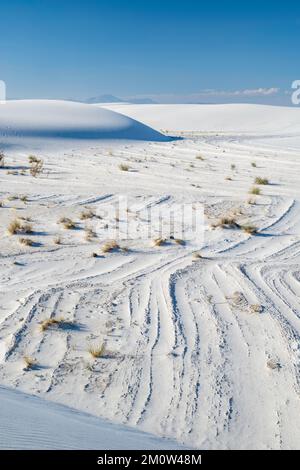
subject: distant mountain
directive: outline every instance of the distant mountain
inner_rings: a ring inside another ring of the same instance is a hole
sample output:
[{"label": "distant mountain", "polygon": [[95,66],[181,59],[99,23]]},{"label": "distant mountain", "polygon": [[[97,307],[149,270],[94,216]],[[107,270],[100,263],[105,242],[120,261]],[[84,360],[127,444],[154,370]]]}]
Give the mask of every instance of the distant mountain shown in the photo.
[{"label": "distant mountain", "polygon": [[89,98],[85,100],[85,102],[90,104],[99,103],[117,103],[124,102],[124,100],[113,95],[107,94]]},{"label": "distant mountain", "polygon": [[123,103],[142,104],[156,104],[156,102],[151,99],[146,97],[144,98],[134,98],[136,97],[124,99],[108,94],[103,94],[105,95],[101,95],[94,97],[89,98],[85,100],[84,101],[84,102],[89,104],[102,103]]},{"label": "distant mountain", "polygon": [[127,101],[134,104],[156,104],[158,103],[149,98],[129,98]]}]

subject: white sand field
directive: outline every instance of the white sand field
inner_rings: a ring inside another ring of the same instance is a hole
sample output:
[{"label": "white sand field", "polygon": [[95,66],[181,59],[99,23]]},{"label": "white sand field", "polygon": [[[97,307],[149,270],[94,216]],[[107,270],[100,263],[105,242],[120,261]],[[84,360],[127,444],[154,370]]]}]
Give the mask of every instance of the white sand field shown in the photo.
[{"label": "white sand field", "polygon": [[[247,105],[110,105],[108,110],[98,106],[59,102],[15,102],[0,105],[0,146],[6,157],[0,172],[0,384],[39,397],[40,413],[54,413],[60,425],[68,427],[68,409],[46,404],[51,401],[116,423],[135,427],[137,434],[122,427],[127,448],[150,445],[164,446],[164,441],[148,441],[142,431],[170,438],[185,446],[203,449],[300,449],[300,109]],[[182,236],[184,245],[169,238],[159,246],[152,246],[156,234],[147,235],[152,223],[145,215],[149,209],[167,210],[178,203],[190,205],[196,212],[201,205],[205,214],[204,246]],[[130,205],[127,215],[142,236],[130,239],[123,236],[113,251],[102,252],[103,244],[111,238],[111,228],[117,225],[124,235],[126,228],[123,212],[119,218],[112,210],[120,195],[129,197]],[[31,153],[44,161],[43,173],[32,177],[28,160]],[[31,233],[8,234],[9,223],[20,219],[20,229],[31,223]],[[11,446],[6,430],[7,420],[0,420],[0,436],[6,436],[5,446]],[[78,429],[95,418],[79,413]],[[79,445],[89,448],[89,442],[66,441],[69,448]],[[68,230],[60,220],[70,218],[74,225]],[[259,195],[248,194],[253,185],[261,190]],[[268,184],[254,184],[255,178],[266,178]],[[33,246],[20,243],[22,238],[31,239]],[[180,135],[181,139],[172,139],[161,134],[161,129],[170,137]],[[10,392],[5,389],[3,399],[10,399]],[[98,357],[92,357],[91,348],[98,351]]]}]

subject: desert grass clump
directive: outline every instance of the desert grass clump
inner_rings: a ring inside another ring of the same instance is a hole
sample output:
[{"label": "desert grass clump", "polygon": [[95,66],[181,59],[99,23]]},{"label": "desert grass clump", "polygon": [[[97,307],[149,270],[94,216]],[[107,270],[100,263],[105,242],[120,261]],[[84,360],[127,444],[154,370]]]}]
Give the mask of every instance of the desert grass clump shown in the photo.
[{"label": "desert grass clump", "polygon": [[153,246],[155,247],[159,247],[165,244],[166,240],[167,239],[161,238],[156,238],[158,239],[154,239],[153,242]]},{"label": "desert grass clump", "polygon": [[255,184],[262,185],[267,185],[269,184],[269,180],[267,178],[257,177],[255,179]]},{"label": "desert grass clump", "polygon": [[203,259],[203,257],[201,253],[199,252],[194,252],[192,256],[193,256],[194,259]]},{"label": "desert grass clump", "polygon": [[246,233],[252,235],[256,234],[257,232],[257,227],[250,225],[243,225],[239,227],[241,228],[241,230]]},{"label": "desert grass clump", "polygon": [[253,313],[262,313],[264,309],[264,307],[260,304],[253,304],[248,308],[250,308],[250,312]]},{"label": "desert grass clump", "polygon": [[46,319],[41,322],[41,327],[40,325],[41,331],[45,331],[54,326],[62,327],[65,326],[70,326],[74,325],[74,322],[66,320],[64,317],[60,317],[56,318],[53,317]]},{"label": "desert grass clump", "polygon": [[40,160],[39,158],[34,155],[29,155],[28,158],[28,160],[30,164],[39,162]]},{"label": "desert grass clump", "polygon": [[22,195],[21,194],[20,199],[23,203],[27,203],[28,201],[28,197],[26,195]]},{"label": "desert grass clump", "polygon": [[86,241],[90,241],[94,238],[96,237],[96,233],[94,232],[92,228],[86,227],[85,230],[85,239]]},{"label": "desert grass clump", "polygon": [[181,246],[185,245],[185,241],[182,239],[174,239],[174,241],[177,245],[181,245]]},{"label": "desert grass clump", "polygon": [[24,356],[23,361],[24,359],[25,364],[25,368],[26,370],[30,370],[37,366],[37,361],[31,357],[29,356]]},{"label": "desert grass clump", "polygon": [[101,250],[103,253],[107,253],[111,252],[120,248],[118,244],[115,240],[110,240],[103,244]]},{"label": "desert grass clump", "polygon": [[251,188],[249,192],[250,194],[255,195],[260,195],[261,193],[260,187],[259,189],[257,186],[255,186]]},{"label": "desert grass clump", "polygon": [[206,159],[200,154],[195,157],[198,161],[199,160],[204,161]]},{"label": "desert grass clump", "polygon": [[235,170],[236,169],[236,165],[235,164],[231,164],[231,170]]},{"label": "desert grass clump", "polygon": [[104,355],[105,347],[103,343],[102,345],[101,345],[97,347],[92,347],[94,346],[89,347],[88,351],[94,359],[99,358]]},{"label": "desert grass clump", "polygon": [[129,171],[130,168],[128,164],[122,163],[119,165],[119,169],[122,171],[127,171],[125,172]]},{"label": "desert grass clump", "polygon": [[253,163],[252,161],[251,166],[255,168],[257,167],[257,164],[254,162]]},{"label": "desert grass clump", "polygon": [[24,245],[25,246],[32,246],[34,245],[34,241],[32,239],[28,238],[20,238],[19,240],[20,244]]},{"label": "desert grass clump", "polygon": [[9,235],[19,234],[29,234],[33,232],[32,225],[28,223],[26,223],[19,219],[14,219],[9,225],[7,229]]},{"label": "desert grass clump", "polygon": [[218,221],[214,224],[211,226],[214,228],[219,228],[217,227],[226,228],[239,228],[239,224],[237,223],[235,218],[232,216],[227,216],[223,217]]},{"label": "desert grass clump", "polygon": [[44,164],[43,160],[33,156],[31,156],[29,157],[30,167],[30,173],[33,177],[37,177],[41,172],[42,174]]},{"label": "desert grass clump", "polygon": [[80,220],[85,220],[90,219],[95,217],[95,213],[91,209],[87,209],[89,210],[82,211],[80,215]]},{"label": "desert grass clump", "polygon": [[71,218],[62,217],[58,222],[60,225],[61,223],[63,227],[68,230],[73,229],[77,226],[76,225],[75,222],[70,219]]}]

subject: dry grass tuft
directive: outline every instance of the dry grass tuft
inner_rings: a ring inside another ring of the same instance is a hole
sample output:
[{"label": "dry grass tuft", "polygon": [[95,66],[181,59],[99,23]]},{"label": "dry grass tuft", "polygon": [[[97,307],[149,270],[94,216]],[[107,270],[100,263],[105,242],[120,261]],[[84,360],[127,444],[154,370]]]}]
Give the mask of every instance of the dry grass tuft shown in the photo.
[{"label": "dry grass tuft", "polygon": [[90,219],[95,217],[95,214],[93,210],[89,209],[88,210],[82,211],[80,215],[80,220],[85,220]]},{"label": "dry grass tuft", "polygon": [[193,254],[193,258],[196,259],[202,259],[203,257],[200,252],[194,252]]},{"label": "dry grass tuft", "polygon": [[33,177],[37,177],[43,170],[44,163],[42,159],[40,159],[33,155],[30,155],[28,158],[30,165],[30,173]]},{"label": "dry grass tuft", "polygon": [[167,239],[160,238],[156,238],[158,239],[153,240],[153,246],[155,247],[159,247],[165,244],[166,240]]},{"label": "dry grass tuft", "polygon": [[25,365],[27,370],[33,369],[37,364],[37,361],[31,357],[29,356],[24,356],[23,361],[24,359]]},{"label": "dry grass tuft", "polygon": [[28,238],[20,238],[19,241],[22,245],[28,246],[32,246],[34,245],[34,241]]},{"label": "dry grass tuft", "polygon": [[56,245],[61,245],[62,242],[61,237],[57,236],[59,237],[55,237],[53,240],[53,243]]},{"label": "dry grass tuft", "polygon": [[86,241],[90,241],[97,236],[95,232],[94,232],[92,228],[86,227],[85,230],[85,239]]},{"label": "dry grass tuft", "polygon": [[182,239],[174,239],[174,242],[177,244],[182,246],[185,245],[185,241]]},{"label": "dry grass tuft", "polygon": [[107,242],[103,244],[101,249],[103,253],[107,253],[111,252],[120,248],[118,244],[115,240],[110,240],[112,241],[107,241]]},{"label": "dry grass tuft", "polygon": [[62,317],[56,318],[53,317],[46,319],[41,322],[41,327],[40,325],[41,331],[45,331],[51,327],[54,326],[59,326],[57,327],[64,326],[70,326],[74,325],[74,322],[66,320],[64,317]]},{"label": "dry grass tuft", "polygon": [[223,217],[218,221],[214,224],[213,223],[212,228],[216,228],[220,227],[225,228],[239,228],[239,224],[237,223],[235,218],[232,216],[227,216]]},{"label": "dry grass tuft", "polygon": [[101,358],[99,357],[103,356],[105,350],[105,346],[103,344],[97,347],[89,347],[88,351],[94,359],[95,358]]},{"label": "dry grass tuft", "polygon": [[252,235],[257,233],[257,227],[250,225],[242,225],[244,226],[240,226],[241,230],[246,233]]},{"label": "dry grass tuft", "polygon": [[267,185],[269,184],[269,180],[267,178],[257,177],[256,177],[254,182],[256,183],[254,184],[263,185]]},{"label": "dry grass tuft", "polygon": [[130,168],[128,164],[123,163],[119,165],[119,169],[122,171],[129,171]]},{"label": "dry grass tuft", "polygon": [[60,224],[66,229],[71,230],[69,229],[74,229],[76,226],[75,222],[74,222],[69,218],[63,217],[57,222]]},{"label": "dry grass tuft", "polygon": [[261,193],[261,192],[260,188],[259,188],[255,186],[251,188],[249,192],[250,194],[255,195],[260,195]]},{"label": "dry grass tuft", "polygon": [[250,312],[253,313],[262,313],[264,309],[264,307],[260,304],[253,304],[248,308],[250,308]]},{"label": "dry grass tuft", "polygon": [[199,160],[204,161],[206,159],[200,154],[195,157],[198,161]]},{"label": "dry grass tuft", "polygon": [[25,234],[29,234],[33,232],[32,225],[28,223],[26,223],[19,219],[14,219],[9,225],[7,230],[10,235],[19,234],[17,233]]}]

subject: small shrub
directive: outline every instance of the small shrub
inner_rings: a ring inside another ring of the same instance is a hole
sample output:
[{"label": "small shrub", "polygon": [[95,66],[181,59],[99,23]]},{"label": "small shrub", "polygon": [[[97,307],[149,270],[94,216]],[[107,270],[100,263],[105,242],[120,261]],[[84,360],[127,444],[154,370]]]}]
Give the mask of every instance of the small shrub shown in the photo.
[{"label": "small shrub", "polygon": [[29,155],[28,158],[28,160],[30,164],[39,162],[40,160],[39,158],[34,155]]},{"label": "small shrub", "polygon": [[70,326],[74,325],[74,322],[64,319],[66,318],[61,317],[57,318],[52,317],[47,319],[46,319],[41,322],[41,329],[42,331],[46,331],[48,329],[53,326],[63,327],[64,326]]},{"label": "small shrub", "polygon": [[261,193],[261,192],[260,188],[259,188],[255,186],[251,188],[249,192],[251,194],[256,195],[260,195]]},{"label": "small shrub", "polygon": [[257,228],[255,226],[249,225],[245,225],[240,227],[242,231],[248,234],[256,234],[257,232]]},{"label": "small shrub", "polygon": [[63,218],[59,219],[58,223],[63,225],[64,228],[68,230],[73,229],[76,227],[75,221],[74,223],[70,218],[62,217]]},{"label": "small shrub", "polygon": [[44,164],[43,160],[39,159],[37,159],[31,162],[30,173],[33,177],[37,177],[41,172],[42,174]]},{"label": "small shrub", "polygon": [[206,159],[201,155],[200,154],[195,157],[198,161],[199,160],[204,161]]},{"label": "small shrub", "polygon": [[252,162],[251,165],[253,167],[257,167],[257,164],[254,162]]},{"label": "small shrub", "polygon": [[32,230],[32,225],[28,223],[24,223],[24,222],[18,219],[14,219],[9,225],[7,230],[10,235],[13,235],[19,233],[24,234],[28,234],[32,233],[33,229]]},{"label": "small shrub", "polygon": [[236,165],[235,164],[231,164],[231,170],[235,170],[236,169]]},{"label": "small shrub", "polygon": [[269,184],[269,180],[267,178],[257,177],[255,179],[255,184],[262,185],[267,185]]},{"label": "small shrub", "polygon": [[88,350],[88,351],[94,359],[95,358],[101,358],[99,357],[103,356],[105,348],[103,344],[98,347],[90,347]]},{"label": "small shrub", "polygon": [[119,169],[122,171],[129,171],[129,167],[130,169],[129,165],[123,163],[119,165]]},{"label": "small shrub", "polygon": [[95,217],[95,213],[90,209],[84,211],[82,211],[80,215],[80,220],[85,220],[90,219],[94,217]]},{"label": "small shrub", "polygon": [[96,233],[94,232],[92,228],[85,228],[85,239],[86,241],[90,241],[94,238],[96,237]]},{"label": "small shrub", "polygon": [[101,249],[103,253],[108,253],[113,251],[119,249],[119,246],[115,240],[110,240],[112,241],[108,241],[102,245],[102,247]]},{"label": "small shrub", "polygon": [[37,364],[36,360],[31,357],[27,356],[24,356],[23,361],[24,359],[25,365],[27,370],[33,369]]},{"label": "small shrub", "polygon": [[28,238],[20,238],[19,241],[22,245],[28,246],[32,246],[34,245],[34,241]]},{"label": "small shrub", "polygon": [[250,308],[250,312],[253,313],[262,313],[264,309],[264,307],[260,304],[253,304],[248,308]]},{"label": "small shrub", "polygon": [[161,246],[165,244],[166,240],[162,238],[158,238],[153,241],[153,246],[157,247]]},{"label": "small shrub", "polygon": [[227,216],[223,217],[218,221],[214,224],[211,226],[214,228],[220,227],[225,228],[238,228],[239,226],[239,224],[237,223],[235,218],[231,216]]}]

